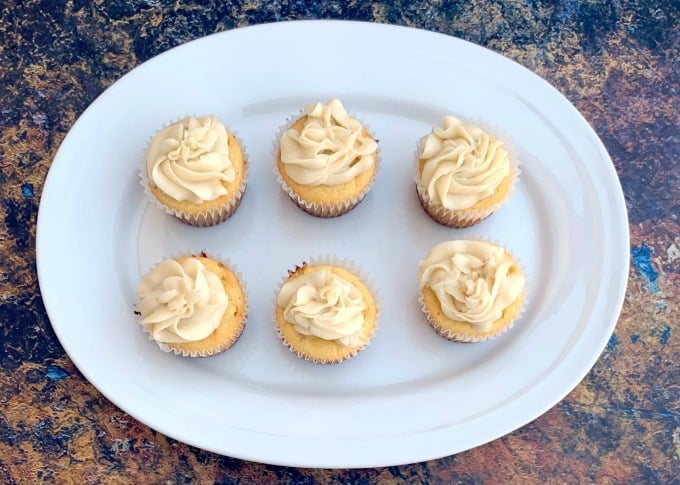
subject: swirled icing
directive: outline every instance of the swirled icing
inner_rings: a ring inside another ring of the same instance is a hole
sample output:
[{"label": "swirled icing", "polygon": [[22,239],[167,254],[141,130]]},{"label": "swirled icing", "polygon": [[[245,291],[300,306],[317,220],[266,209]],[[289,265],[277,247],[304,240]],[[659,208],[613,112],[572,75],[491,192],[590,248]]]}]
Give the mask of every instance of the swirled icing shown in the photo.
[{"label": "swirled icing", "polygon": [[304,335],[312,335],[325,340],[337,341],[347,346],[357,346],[363,342],[364,311],[366,307],[362,294],[356,286],[326,269],[321,269],[303,274],[291,279],[283,285],[277,297],[277,305],[283,308],[284,319],[293,325],[296,331]]},{"label": "swirled icing", "polygon": [[230,300],[218,276],[208,270],[198,258],[188,258],[181,263],[175,260],[167,260],[160,264],[142,278],[137,290],[142,325],[150,332],[156,341],[166,343],[177,343],[198,341],[208,337],[220,324]]},{"label": "swirled icing", "polygon": [[503,311],[521,295],[525,282],[513,259],[502,248],[484,241],[459,240],[439,243],[419,265],[420,288],[428,287],[435,293],[445,316],[452,320],[470,323],[480,331],[489,330],[493,322],[501,318]]},{"label": "swirled icing", "polygon": [[452,116],[445,116],[441,127],[434,127],[431,134],[422,139],[419,146],[419,156],[421,164],[420,180],[430,199],[450,210],[462,210],[470,208],[479,201],[493,194],[502,182],[510,173],[510,163],[508,154],[501,141],[497,140],[475,125],[463,122]]},{"label": "swirled icing", "polygon": [[147,151],[146,166],[148,177],[161,191],[179,201],[187,201],[195,204],[199,204],[213,200],[228,193],[223,182],[234,182],[236,173],[229,155],[229,138],[225,126],[213,115],[198,117],[189,116],[159,131],[152,140]]},{"label": "swirled icing", "polygon": [[289,129],[284,132],[280,141],[280,157],[286,174],[296,183],[307,186],[329,185],[331,186],[344,184],[370,169],[376,162],[377,143],[367,134],[359,121],[349,116],[338,99],[332,99],[327,104],[319,103],[304,107],[306,120],[301,130]]}]

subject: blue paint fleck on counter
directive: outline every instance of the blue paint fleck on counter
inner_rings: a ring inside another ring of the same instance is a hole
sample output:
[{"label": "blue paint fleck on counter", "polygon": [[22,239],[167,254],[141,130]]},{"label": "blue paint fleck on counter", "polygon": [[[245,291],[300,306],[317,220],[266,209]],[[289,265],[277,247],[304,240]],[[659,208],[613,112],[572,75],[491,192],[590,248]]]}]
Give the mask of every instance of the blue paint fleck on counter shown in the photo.
[{"label": "blue paint fleck on counter", "polygon": [[47,368],[47,372],[46,374],[47,378],[54,380],[62,380],[70,374],[65,370],[57,365],[49,365]]},{"label": "blue paint fleck on counter", "polygon": [[25,197],[30,198],[34,197],[34,193],[32,184],[28,183],[24,183],[26,184],[22,184],[21,189],[22,195]]},{"label": "blue paint fleck on counter", "polygon": [[607,350],[611,352],[611,351],[615,350],[618,344],[618,339],[616,335],[617,334],[612,334],[607,344]]},{"label": "blue paint fleck on counter", "polygon": [[655,271],[651,263],[651,257],[652,253],[649,247],[644,243],[640,246],[634,246],[631,250],[632,261],[634,266],[648,282],[648,292],[658,292],[659,290],[657,282],[659,272]]},{"label": "blue paint fleck on counter", "polygon": [[670,327],[666,326],[662,331],[660,337],[660,342],[662,345],[666,345],[669,339],[671,331]]},{"label": "blue paint fleck on counter", "polygon": [[639,335],[635,334],[634,334],[630,336],[631,341],[633,344],[637,343],[640,337]]}]

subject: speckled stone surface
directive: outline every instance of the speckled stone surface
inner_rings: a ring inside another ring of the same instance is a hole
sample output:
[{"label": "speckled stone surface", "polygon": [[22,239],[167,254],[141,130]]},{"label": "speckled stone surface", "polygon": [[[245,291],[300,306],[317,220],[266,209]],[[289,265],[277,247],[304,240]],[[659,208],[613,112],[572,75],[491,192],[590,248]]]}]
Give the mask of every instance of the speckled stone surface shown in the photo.
[{"label": "speckled stone surface", "polygon": [[[197,2],[158,0],[30,0],[0,3],[0,271],[0,483],[362,483],[680,483],[680,220],[680,97],[680,15],[678,2],[543,0],[513,2],[444,0],[379,2],[234,0]],[[130,418],[98,393],[76,370],[55,337],[42,304],[35,267],[35,235],[38,206],[45,177],[61,141],[85,108],[116,79],[147,59],[174,46],[211,33],[256,23],[303,18],[357,19],[419,27],[461,37],[508,56],[550,81],[580,110],[606,144],[622,182],[630,218],[631,270],[624,307],[617,328],[601,358],[580,385],[549,412],[517,431],[477,449],[429,462],[381,469],[347,470],[296,469],[252,463],[217,455],[178,443]]]}]

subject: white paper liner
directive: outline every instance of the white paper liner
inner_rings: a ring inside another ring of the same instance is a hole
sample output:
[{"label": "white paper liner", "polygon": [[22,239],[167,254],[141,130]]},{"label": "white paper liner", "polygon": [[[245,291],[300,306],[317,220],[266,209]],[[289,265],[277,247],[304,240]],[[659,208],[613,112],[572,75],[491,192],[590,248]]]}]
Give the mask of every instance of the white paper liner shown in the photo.
[{"label": "white paper liner", "polygon": [[152,266],[145,274],[147,274],[164,262],[171,259],[175,260],[182,257],[206,257],[210,259],[223,264],[227,269],[233,273],[238,281],[244,296],[244,312],[243,319],[240,330],[232,339],[221,344],[201,351],[191,351],[171,347],[167,344],[155,340],[152,334],[151,329],[140,322],[140,326],[147,335],[149,340],[155,342],[162,351],[185,357],[189,357],[194,358],[199,357],[203,358],[217,355],[231,348],[240,338],[245,328],[249,309],[247,287],[242,275],[234,264],[228,259],[223,257],[218,253],[205,254],[205,251],[196,252],[187,250],[175,253]]},{"label": "white paper liner", "polygon": [[375,170],[371,178],[366,186],[361,192],[350,199],[341,202],[330,204],[322,204],[314,202],[309,202],[301,198],[285,181],[278,168],[278,161],[280,149],[280,141],[283,134],[298,120],[305,115],[304,110],[287,118],[285,123],[280,125],[272,145],[272,159],[275,161],[273,170],[277,181],[288,195],[295,203],[299,207],[304,211],[316,217],[327,218],[338,217],[347,213],[359,204],[365,197],[372,187],[380,170],[381,163],[381,148],[377,139],[367,124],[361,119],[348,112],[348,115],[361,123],[362,127],[369,133],[370,137],[378,143],[378,147],[375,156]]},{"label": "white paper liner", "polygon": [[513,327],[515,323],[523,316],[527,306],[528,296],[527,285],[528,276],[524,265],[503,245],[491,239],[483,237],[473,237],[464,239],[457,239],[455,240],[476,241],[481,241],[493,244],[498,247],[502,248],[505,252],[515,263],[524,277],[525,283],[522,293],[522,301],[520,307],[511,321],[503,327],[494,332],[479,336],[460,334],[439,326],[431,315],[425,303],[422,289],[419,285],[418,302],[420,303],[422,312],[424,313],[429,324],[440,336],[450,341],[458,343],[476,343],[491,340],[501,335]]},{"label": "white paper liner", "polygon": [[511,180],[507,195],[499,203],[495,204],[484,210],[471,210],[467,209],[457,210],[450,210],[433,201],[422,184],[419,167],[420,153],[420,141],[430,135],[428,134],[422,137],[416,144],[414,159],[414,181],[419,200],[426,213],[437,222],[448,227],[459,228],[469,227],[482,221],[491,215],[510,199],[521,174],[520,164],[515,147],[509,142],[509,138],[505,132],[494,124],[483,120],[474,119],[462,120],[466,123],[475,125],[498,140],[503,142],[503,146],[508,154],[510,165],[510,174]]},{"label": "white paper liner", "polygon": [[[348,258],[342,259],[329,255],[322,256],[314,257],[297,265],[286,275],[282,278],[274,292],[272,303],[273,313],[273,321],[279,337],[287,348],[301,359],[318,364],[334,364],[342,362],[351,358],[369,346],[372,340],[379,329],[380,309],[380,295],[373,280],[369,278],[367,274],[358,264]],[[369,291],[373,298],[376,309],[376,319],[374,328],[371,334],[367,336],[366,341],[360,346],[355,348],[352,353],[338,360],[329,360],[319,359],[308,355],[296,349],[285,337],[279,328],[277,314],[277,298],[284,284],[289,281],[289,275],[305,265],[310,266],[336,266],[344,269],[352,273],[359,278]]]},{"label": "white paper liner", "polygon": [[237,141],[241,150],[243,158],[243,175],[242,182],[238,188],[236,194],[223,206],[218,208],[206,210],[204,212],[195,214],[177,210],[162,203],[150,190],[150,182],[146,167],[146,152],[151,141],[159,132],[171,125],[181,120],[183,118],[177,118],[159,129],[149,139],[144,148],[141,165],[138,173],[140,182],[144,190],[144,193],[147,199],[152,202],[160,209],[184,223],[196,227],[207,227],[216,225],[226,220],[238,209],[246,189],[249,175],[249,167],[247,151],[244,143],[242,139],[238,137],[237,133],[220,120],[227,130]]}]

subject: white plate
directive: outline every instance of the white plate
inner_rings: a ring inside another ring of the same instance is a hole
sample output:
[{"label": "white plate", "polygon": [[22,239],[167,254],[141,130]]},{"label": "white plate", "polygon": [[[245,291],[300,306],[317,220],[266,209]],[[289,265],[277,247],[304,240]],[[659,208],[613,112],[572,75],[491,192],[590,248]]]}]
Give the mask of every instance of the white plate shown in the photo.
[{"label": "white plate", "polygon": [[[315,21],[264,25],[221,33],[172,49],[137,68],[113,85],[86,110],[64,141],[49,172],[40,207],[37,242],[39,282],[49,317],[63,347],[87,379],[120,408],[162,433],[198,447],[239,458],[293,466],[370,467],[419,461],[456,453],[499,437],[538,417],[573,389],[595,362],[611,334],[621,308],[628,270],[628,230],[623,196],[613,166],[601,142],[574,107],[546,82],[517,64],[480,47],[443,35],[386,25]],[[246,279],[252,306],[246,329],[236,347],[211,359],[185,359],[163,353],[141,332],[133,312],[136,285],[142,273],[159,260],[186,250],[220,253],[235,262]],[[350,111],[366,121],[379,139],[384,163],[371,193],[354,211],[338,219],[320,220],[298,210],[274,182],[270,150],[277,127],[306,103],[340,96]],[[214,112],[240,134],[250,155],[251,176],[243,203],[232,219],[211,229],[190,228],[174,220],[146,201],[136,175],[146,140],[165,123],[182,115]],[[439,338],[423,320],[416,301],[417,264],[436,242],[480,235],[501,242],[520,258],[528,273],[529,301],[526,313],[511,331],[490,343],[460,346]],[[511,201],[488,220],[467,230],[452,230],[434,224],[419,207],[412,182],[412,158],[416,141],[447,113],[484,119],[503,127],[518,148],[524,174]],[[272,292],[289,267],[319,253],[351,258],[372,276],[383,298],[381,327],[370,348],[336,367],[306,363],[285,349],[272,328]]]}]

